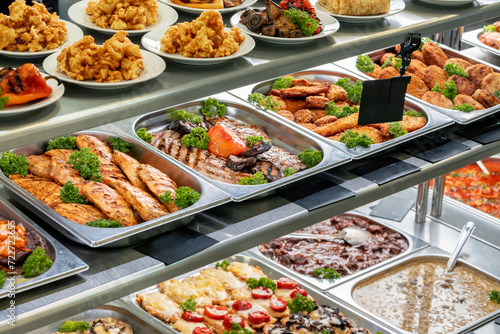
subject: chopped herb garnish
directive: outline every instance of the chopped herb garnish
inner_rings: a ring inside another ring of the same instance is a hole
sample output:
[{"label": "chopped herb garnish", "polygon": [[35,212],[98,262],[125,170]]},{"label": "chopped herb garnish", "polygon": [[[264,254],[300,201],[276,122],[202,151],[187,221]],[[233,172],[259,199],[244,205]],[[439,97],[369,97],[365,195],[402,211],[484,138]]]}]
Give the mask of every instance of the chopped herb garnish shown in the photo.
[{"label": "chopped herb garnish", "polygon": [[172,203],[172,199],[171,192],[170,190],[166,190],[164,194],[159,196],[161,203]]},{"label": "chopped herb garnish", "polygon": [[341,108],[337,106],[336,106],[334,101],[330,101],[327,103],[326,114],[327,115],[331,115],[335,116],[339,119],[351,115],[351,114],[359,112],[359,108],[355,105],[351,106],[346,105]]},{"label": "chopped herb garnish", "polygon": [[276,89],[278,90],[286,88],[290,88],[294,79],[294,77],[292,76],[284,76],[286,77],[281,77],[276,79],[273,84],[271,88],[272,89]]},{"label": "chopped herb garnish", "polygon": [[100,182],[102,177],[99,169],[100,161],[96,154],[92,153],[88,147],[84,147],[79,150],[72,153],[68,160],[68,164],[72,165],[80,174],[83,178],[98,182]]},{"label": "chopped herb garnish", "polygon": [[70,180],[69,182],[68,180],[60,190],[60,198],[62,202],[67,203],[72,203],[87,204],[88,202],[83,195],[80,194],[78,188],[74,185],[72,181]]},{"label": "chopped herb garnish", "polygon": [[98,218],[98,219],[94,221],[90,221],[85,224],[88,226],[90,226],[102,228],[114,228],[123,227],[126,225],[121,224],[119,220],[109,220],[101,218]]},{"label": "chopped herb garnish", "polygon": [[238,182],[239,185],[254,185],[267,184],[268,182],[267,180],[262,173],[258,172],[257,172],[251,177],[242,177]]},{"label": "chopped herb garnish", "polygon": [[22,177],[25,177],[28,173],[28,167],[29,163],[25,156],[26,155],[18,155],[9,151],[7,151],[2,153],[2,155],[0,158],[0,168],[5,175],[8,176],[12,174],[21,174]]},{"label": "chopped herb garnish", "polygon": [[420,112],[418,112],[414,110],[408,110],[410,111],[405,111],[404,110],[403,115],[417,117],[423,117],[422,113]]},{"label": "chopped herb garnish", "polygon": [[201,117],[192,113],[188,112],[185,110],[179,109],[174,112],[174,114],[177,118],[182,120],[186,120],[192,123],[201,123]]},{"label": "chopped herb garnish", "polygon": [[436,83],[432,89],[430,90],[434,92],[439,92],[439,93],[441,92],[441,88],[439,83]]},{"label": "chopped herb garnish", "polygon": [[490,300],[494,301],[500,304],[500,292],[498,291],[492,290],[491,293],[488,294]]},{"label": "chopped herb garnish", "polygon": [[336,85],[343,88],[347,93],[350,101],[355,104],[359,102],[360,102],[362,93],[363,83],[361,80],[357,80],[355,84],[350,83],[351,79],[346,77],[338,80],[335,84]]},{"label": "chopped herb garnish", "polygon": [[[8,102],[9,97],[7,96],[0,98],[0,110],[4,109],[5,106]],[[0,92],[1,94],[1,90],[0,88]]]},{"label": "chopped herb garnish", "polygon": [[296,172],[295,168],[287,167],[282,170],[282,172],[284,177],[287,177],[295,174]]},{"label": "chopped herb garnish", "polygon": [[354,148],[354,149],[359,146],[366,148],[370,147],[370,145],[374,143],[374,142],[370,137],[365,134],[361,134],[352,130],[347,130],[342,134],[340,138],[340,142],[344,143],[348,148]]},{"label": "chopped herb garnish", "polygon": [[475,110],[473,106],[467,103],[463,103],[459,105],[454,105],[452,108],[452,110],[456,110],[461,111],[467,113],[471,112]]},{"label": "chopped herb garnish", "polygon": [[84,321],[67,321],[60,327],[59,332],[61,333],[65,333],[70,332],[68,333],[74,332],[78,333],[83,332],[88,329],[90,328],[90,324]]},{"label": "chopped herb garnish", "polygon": [[218,103],[220,102],[215,98],[212,97],[208,98],[204,101],[204,107],[203,107],[198,111],[202,114],[208,117],[220,116],[224,116],[226,111],[226,105],[222,103]]},{"label": "chopped herb garnish", "polygon": [[391,65],[397,69],[399,69],[402,65],[402,59],[400,58],[395,58],[394,56],[390,56],[381,66],[382,70],[383,69]]},{"label": "chopped herb garnish", "polygon": [[313,168],[321,162],[323,158],[323,153],[320,151],[309,149],[305,149],[304,151],[298,154],[299,159],[309,168]]},{"label": "chopped herb garnish", "polygon": [[444,83],[445,87],[441,92],[444,96],[452,101],[456,97],[457,93],[457,89],[454,81],[452,80],[450,80]]},{"label": "chopped herb garnish", "polygon": [[284,11],[284,16],[290,19],[293,24],[299,29],[301,29],[304,36],[310,36],[317,30],[318,26],[318,21],[312,17],[310,15],[307,11],[303,11],[299,9],[293,8]]},{"label": "chopped herb garnish", "polygon": [[442,68],[450,75],[448,76],[456,75],[463,76],[461,77],[468,78],[469,76],[469,74],[457,63],[448,63]]},{"label": "chopped herb garnish", "polygon": [[295,295],[295,297],[287,302],[287,305],[290,310],[290,313],[295,313],[305,311],[309,313],[313,311],[316,307],[316,303],[305,296],[304,296],[297,292]]},{"label": "chopped herb garnish", "polygon": [[231,262],[225,259],[224,260],[220,262],[218,261],[215,266],[216,269],[221,269],[225,271],[227,271],[229,266],[231,265]]},{"label": "chopped herb garnish", "polygon": [[247,100],[251,103],[257,106],[277,112],[278,111],[279,103],[278,101],[274,100],[271,96],[267,96],[267,97],[260,93],[253,93],[248,96]]},{"label": "chopped herb garnish", "polygon": [[210,138],[205,129],[201,127],[200,127],[192,129],[190,133],[191,134],[184,135],[181,140],[182,144],[188,147],[194,148],[198,148],[206,150],[208,147],[208,143],[210,140]]},{"label": "chopped herb garnish", "polygon": [[174,203],[178,208],[183,209],[188,207],[194,204],[200,199],[201,195],[195,190],[191,188],[186,186],[183,186],[176,189],[176,197]]},{"label": "chopped herb garnish", "polygon": [[190,298],[185,301],[185,302],[180,304],[180,305],[184,310],[185,311],[196,311],[196,307],[197,303],[192,296]]},{"label": "chopped herb garnish", "polygon": [[147,132],[146,129],[147,128],[141,128],[136,131],[137,136],[143,140],[149,143],[152,141],[152,134]]},{"label": "chopped herb garnish", "polygon": [[339,273],[333,268],[317,267],[313,272],[315,276],[325,279],[337,279],[341,277],[341,274]]},{"label": "chopped herb garnish", "polygon": [[499,90],[495,92],[494,91],[493,95],[498,98],[500,98],[500,90]]},{"label": "chopped herb garnish", "polygon": [[402,127],[401,123],[397,122],[390,122],[389,125],[389,133],[395,137],[393,138],[396,138],[407,134],[408,132],[407,130]]},{"label": "chopped herb garnish", "polygon": [[254,278],[247,278],[246,282],[249,288],[252,289],[259,287],[266,287],[270,289],[274,292],[276,288],[276,283],[272,280],[268,278],[264,277],[262,277],[258,280]]},{"label": "chopped herb garnish", "polygon": [[257,141],[261,140],[265,140],[266,141],[271,142],[271,140],[263,137],[261,136],[247,136],[245,139],[247,143],[251,146],[255,145]]},{"label": "chopped herb garnish", "polygon": [[127,142],[120,138],[116,137],[108,137],[108,141],[109,141],[112,147],[112,151],[117,150],[121,152],[126,153],[130,150],[127,148],[131,146],[131,144]]},{"label": "chopped herb garnish", "polygon": [[356,62],[356,68],[364,73],[368,73],[373,72],[375,68],[375,64],[368,55],[358,55]]},{"label": "chopped herb garnish", "polygon": [[40,247],[35,248],[31,253],[24,262],[22,267],[22,271],[25,277],[32,277],[37,276],[41,274],[47,270],[50,269],[53,264],[52,260],[47,256],[45,250]]},{"label": "chopped herb garnish", "polygon": [[76,141],[76,137],[74,136],[69,136],[65,137],[59,137],[54,139],[49,140],[48,145],[46,149],[47,151],[55,149],[77,149]]}]

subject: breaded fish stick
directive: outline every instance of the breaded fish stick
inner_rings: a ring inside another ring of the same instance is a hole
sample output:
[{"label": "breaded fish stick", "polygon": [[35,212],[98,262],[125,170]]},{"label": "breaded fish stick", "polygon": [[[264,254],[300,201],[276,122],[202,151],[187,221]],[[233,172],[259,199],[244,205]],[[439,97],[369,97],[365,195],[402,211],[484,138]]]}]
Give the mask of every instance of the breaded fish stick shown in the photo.
[{"label": "breaded fish stick", "polygon": [[322,136],[326,137],[333,136],[336,134],[352,128],[358,125],[358,113],[354,113],[346,117],[341,118],[334,122],[323,126],[321,126],[314,130],[314,132]]}]

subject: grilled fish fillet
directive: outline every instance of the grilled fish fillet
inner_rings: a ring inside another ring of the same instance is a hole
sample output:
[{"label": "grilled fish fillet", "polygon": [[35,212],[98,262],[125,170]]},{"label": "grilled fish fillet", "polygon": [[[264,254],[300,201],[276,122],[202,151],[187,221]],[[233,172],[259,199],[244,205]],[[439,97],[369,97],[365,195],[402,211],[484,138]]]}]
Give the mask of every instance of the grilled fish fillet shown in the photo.
[{"label": "grilled fish fillet", "polygon": [[44,154],[50,157],[56,157],[60,159],[65,162],[67,162],[68,161],[70,156],[75,150],[67,149],[55,149],[47,151]]},{"label": "grilled fish fillet", "polygon": [[138,223],[130,206],[124,198],[114,189],[104,184],[92,181],[88,181],[83,187],[83,192],[84,196],[102,211],[105,215],[114,220],[119,220],[121,224],[128,226],[136,225]]},{"label": "grilled fish fillet", "polygon": [[87,222],[94,221],[100,218],[107,219],[106,215],[104,214],[98,209],[92,205],[75,203],[60,203],[52,207],[56,212],[62,216],[74,222],[85,226]]},{"label": "grilled fish fillet", "polygon": [[51,167],[50,174],[51,178],[61,185],[64,185],[66,182],[71,181],[73,182],[74,186],[76,186],[81,194],[83,185],[86,181],[83,179],[78,171],[65,162],[56,157],[51,157]]},{"label": "grilled fish fillet", "polygon": [[76,138],[76,144],[80,149],[84,147],[88,147],[92,153],[96,154],[101,161],[102,162],[111,162],[112,158],[112,154],[111,150],[106,143],[103,142],[94,136],[80,134]]},{"label": "grilled fish fillet", "polygon": [[115,150],[112,155],[112,162],[116,164],[125,174],[132,185],[141,189],[148,192],[148,187],[138,175],[137,168],[141,165],[138,161],[130,156],[117,150]]},{"label": "grilled fish fillet", "polygon": [[48,206],[53,207],[58,204],[62,203],[60,199],[60,191],[61,187],[55,183],[51,179],[30,175],[29,174],[25,177],[23,177],[19,174],[10,174],[9,178],[24,189]]},{"label": "grilled fish fillet", "polygon": [[29,163],[28,167],[28,171],[33,174],[37,176],[43,177],[50,178],[51,162],[51,158],[47,156],[41,155],[31,155],[26,157]]},{"label": "grilled fish fillet", "polygon": [[302,162],[298,156],[287,151],[281,148],[276,146],[272,146],[269,150],[265,152],[258,155],[258,159],[265,161],[271,162],[277,167],[282,170],[288,167],[295,169],[297,172],[303,170],[307,169],[307,166]]},{"label": "grilled fish fillet", "polygon": [[[140,164],[137,168],[137,174],[140,178],[147,186],[152,193],[159,199],[161,195],[164,195],[166,191],[170,191],[172,202],[175,200],[177,186],[175,182],[167,175],[161,171],[150,165],[144,164]],[[170,212],[174,212],[180,209],[173,203],[164,203],[164,204]]]},{"label": "grilled fish fillet", "polygon": [[170,213],[168,211],[158,200],[148,193],[132,185],[128,182],[113,179],[112,184],[113,188],[137,211],[142,218],[146,221],[161,217]]}]

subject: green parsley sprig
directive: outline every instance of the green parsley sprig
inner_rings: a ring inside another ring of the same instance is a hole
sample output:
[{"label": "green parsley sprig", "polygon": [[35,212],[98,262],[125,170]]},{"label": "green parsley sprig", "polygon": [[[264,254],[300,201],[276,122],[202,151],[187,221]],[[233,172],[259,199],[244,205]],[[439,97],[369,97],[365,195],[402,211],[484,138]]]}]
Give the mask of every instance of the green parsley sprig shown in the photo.
[{"label": "green parsley sprig", "polygon": [[469,76],[469,74],[457,63],[448,63],[442,68],[450,75],[448,76],[456,75],[463,76],[461,77],[468,78]]},{"label": "green parsley sprig", "polygon": [[199,111],[199,112],[207,117],[222,116],[224,116],[226,111],[226,105],[222,103],[219,102],[216,98],[212,97],[211,97],[209,98],[208,98],[203,102],[204,106]]},{"label": "green parsley sprig", "polygon": [[323,154],[321,151],[310,149],[305,149],[304,151],[298,154],[299,159],[309,168],[313,168],[321,162],[323,158]]},{"label": "green parsley sprig", "polygon": [[264,140],[270,142],[271,142],[271,140],[263,137],[261,136],[256,136],[250,135],[252,136],[247,136],[245,139],[247,143],[251,146],[255,145],[258,142],[256,141]]},{"label": "green parsley sprig", "polygon": [[496,91],[492,94],[496,97],[499,98],[500,98],[500,90]]},{"label": "green parsley sprig", "polygon": [[326,111],[326,115],[331,115],[335,116],[339,119],[351,115],[351,114],[359,112],[359,108],[355,105],[351,106],[346,105],[341,108],[337,106],[336,106],[334,101],[329,101],[327,104]]},{"label": "green parsley sprig", "polygon": [[152,141],[152,134],[147,132],[146,129],[147,128],[142,127],[144,128],[139,128],[136,132],[137,136],[141,139],[149,143]]},{"label": "green parsley sprig", "polygon": [[500,292],[495,290],[492,290],[488,295],[490,300],[494,301],[500,304]]},{"label": "green parsley sprig", "polygon": [[62,202],[67,203],[72,203],[87,204],[88,202],[83,195],[80,194],[78,188],[74,185],[72,181],[70,180],[69,182],[68,180],[60,190],[60,198]]},{"label": "green parsley sprig", "polygon": [[276,79],[273,84],[271,88],[271,89],[275,89],[279,90],[281,89],[290,88],[294,79],[294,77],[292,76],[284,76],[286,77],[281,77]]},{"label": "green parsley sprig", "polygon": [[319,24],[317,20],[310,16],[310,15],[307,11],[303,11],[295,8],[291,8],[284,11],[284,15],[291,20],[292,24],[293,22],[297,28],[302,30],[302,34],[305,36],[311,36],[317,29]]},{"label": "green parsley sprig", "polygon": [[488,24],[490,25],[484,25],[483,28],[483,33],[490,32],[496,32],[497,30],[497,28],[492,24]]},{"label": "green parsley sprig", "polygon": [[54,139],[49,140],[48,145],[46,149],[47,151],[55,149],[77,149],[76,141],[76,137],[74,136],[68,136],[64,137],[59,137]]},{"label": "green parsley sprig", "polygon": [[277,113],[279,105],[278,101],[274,100],[271,96],[267,96],[267,97],[260,93],[251,93],[247,98],[248,101],[253,104],[260,107],[265,107],[263,108],[271,110]]},{"label": "green parsley sprig", "polygon": [[359,102],[360,102],[362,93],[363,86],[363,82],[361,80],[357,80],[355,84],[350,83],[351,79],[347,77],[338,80],[335,84],[336,85],[343,88],[347,93],[350,101],[355,104]]},{"label": "green parsley sprig", "polygon": [[404,110],[403,115],[417,117],[421,117],[423,116],[421,112],[418,112],[414,110],[408,110],[410,111],[405,111]]},{"label": "green parsley sprig", "polygon": [[92,153],[88,147],[84,147],[76,151],[71,154],[68,160],[68,164],[72,165],[80,174],[83,178],[98,182],[100,182],[102,178],[99,167],[100,165],[100,161],[96,154]]},{"label": "green parsley sprig", "polygon": [[176,189],[176,197],[174,203],[175,205],[181,209],[187,208],[188,207],[194,204],[200,199],[201,195],[195,190],[191,188],[186,186],[183,186]]},{"label": "green parsley sprig", "polygon": [[29,163],[25,156],[26,155],[18,155],[9,151],[5,151],[7,152],[3,152],[0,158],[0,168],[4,174],[4,175],[8,176],[12,174],[21,174],[22,177],[25,177],[28,173],[28,167]]},{"label": "green parsley sprig", "polygon": [[262,173],[258,172],[257,172],[251,177],[242,177],[238,182],[239,185],[254,185],[267,184],[268,182],[267,180]]},{"label": "green parsley sprig", "polygon": [[297,171],[293,168],[289,167],[285,167],[282,171],[284,177],[287,177],[295,174],[296,172]]},{"label": "green parsley sprig", "polygon": [[227,271],[229,266],[231,265],[231,262],[225,259],[222,261],[218,261],[215,266],[216,269],[221,269],[225,271]]},{"label": "green parsley sprig", "polygon": [[457,93],[457,89],[454,81],[452,80],[448,80],[450,81],[445,82],[445,88],[441,90],[441,94],[442,94],[446,97],[452,101],[456,97]]},{"label": "green parsley sprig", "polygon": [[22,268],[22,272],[26,278],[37,276],[41,274],[50,269],[53,264],[53,261],[46,254],[45,250],[40,247],[38,247],[31,252],[24,262]]},{"label": "green parsley sprig", "polygon": [[90,324],[85,321],[72,321],[68,320],[60,327],[59,332],[62,333],[78,333],[83,332],[86,330],[90,328]]},{"label": "green parsley sprig", "polygon": [[192,296],[184,302],[179,305],[185,310],[183,311],[196,311],[196,307],[197,303]]},{"label": "green parsley sprig", "polygon": [[345,143],[346,147],[355,149],[359,146],[366,148],[371,147],[369,146],[375,142],[370,138],[370,137],[365,134],[361,134],[352,130],[347,130],[342,134],[340,138],[340,142]]},{"label": "green parsley sprig", "polygon": [[6,271],[4,270],[0,270],[0,290],[3,287],[6,281]]},{"label": "green parsley sprig", "polygon": [[192,123],[201,123],[201,117],[192,113],[185,111],[187,110],[179,109],[174,112],[175,117],[181,120],[186,120]]},{"label": "green parsley sprig", "polygon": [[117,150],[123,153],[125,153],[129,152],[129,149],[127,148],[131,147],[131,144],[118,137],[108,137],[108,141],[109,141],[112,147],[112,151]]},{"label": "green parsley sprig", "polygon": [[397,122],[390,122],[389,125],[389,133],[395,137],[393,138],[396,138],[407,134],[408,132],[407,130],[402,127],[401,123]]},{"label": "green parsley sprig", "polygon": [[102,228],[114,228],[123,227],[126,225],[121,224],[119,220],[111,220],[100,218],[98,218],[98,219],[94,221],[90,221],[85,224],[88,226],[90,226]]},{"label": "green parsley sprig", "polygon": [[337,279],[341,277],[341,274],[339,273],[333,268],[317,267],[313,272],[314,275],[321,278],[326,279]]},{"label": "green parsley sprig", "polygon": [[246,328],[242,328],[239,324],[235,323],[232,323],[232,326],[230,331],[224,331],[223,334],[253,334],[253,333],[250,329]]},{"label": "green parsley sprig", "polygon": [[364,73],[368,73],[373,72],[375,68],[375,64],[368,55],[358,55],[356,62],[356,68]]},{"label": "green parsley sprig", "polygon": [[[8,101],[9,97],[7,96],[0,98],[0,110],[4,109],[6,104],[8,103]],[[0,88],[0,92],[1,94],[1,90]]]},{"label": "green parsley sprig", "polygon": [[402,58],[397,58],[393,56],[390,56],[381,66],[382,70],[383,69],[391,65],[397,69],[399,69],[402,65]]},{"label": "green parsley sprig", "polygon": [[461,111],[467,113],[471,112],[475,110],[473,106],[467,103],[463,103],[459,105],[454,105],[452,108],[452,110],[456,110]]},{"label": "green parsley sprig", "polygon": [[193,148],[208,149],[208,143],[210,140],[210,138],[208,134],[204,128],[200,127],[192,129],[190,133],[191,134],[184,135],[181,140],[182,144],[188,147]]},{"label": "green parsley sprig", "polygon": [[305,296],[304,296],[297,292],[295,295],[295,297],[287,302],[287,305],[290,310],[290,313],[295,313],[305,311],[309,313],[313,311],[316,307],[316,303]]},{"label": "green parsley sprig", "polygon": [[264,277],[262,277],[258,280],[254,278],[247,278],[246,282],[249,288],[252,289],[259,287],[266,287],[270,289],[274,292],[276,289],[276,283],[271,279]]}]

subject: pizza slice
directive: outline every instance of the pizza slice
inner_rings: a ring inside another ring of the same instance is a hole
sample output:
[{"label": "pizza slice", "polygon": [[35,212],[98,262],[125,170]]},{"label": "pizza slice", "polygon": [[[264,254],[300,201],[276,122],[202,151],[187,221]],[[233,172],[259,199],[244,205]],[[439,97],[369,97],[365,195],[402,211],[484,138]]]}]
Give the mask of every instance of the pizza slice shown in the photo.
[{"label": "pizza slice", "polygon": [[136,300],[139,305],[144,308],[147,312],[163,321],[173,323],[180,319],[181,315],[183,311],[178,304],[170,299],[164,294],[158,291],[151,291],[153,292],[141,293],[136,294]]}]

